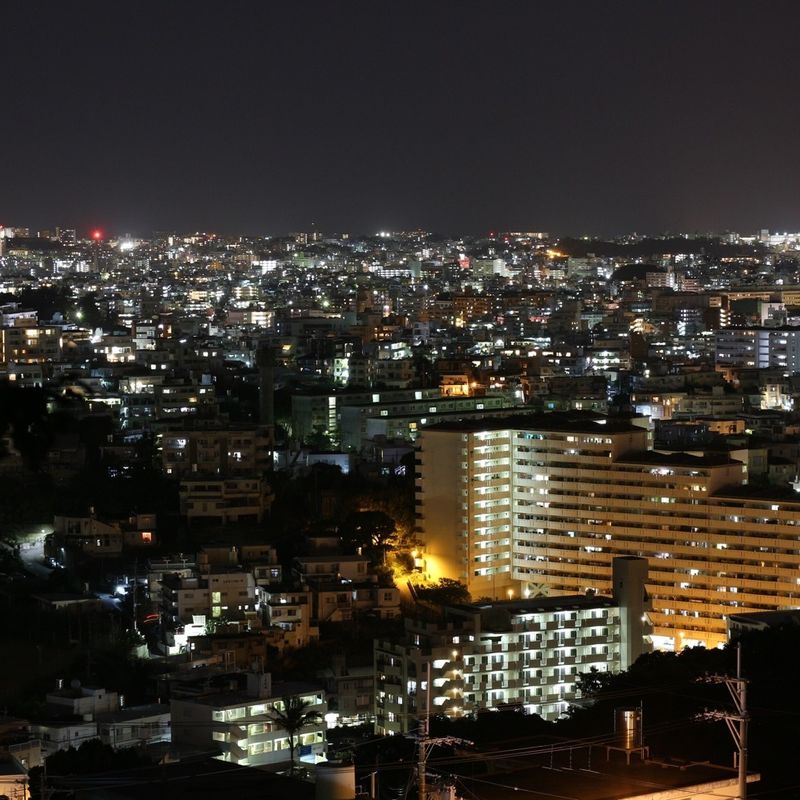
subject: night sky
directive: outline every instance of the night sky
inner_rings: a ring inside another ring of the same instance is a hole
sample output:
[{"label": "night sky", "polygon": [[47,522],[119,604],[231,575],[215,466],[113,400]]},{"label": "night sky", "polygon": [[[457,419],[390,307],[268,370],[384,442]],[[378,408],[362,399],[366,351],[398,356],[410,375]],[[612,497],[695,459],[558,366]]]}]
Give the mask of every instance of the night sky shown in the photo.
[{"label": "night sky", "polygon": [[78,0],[6,0],[0,9],[0,72],[2,76],[0,225],[89,227],[147,235],[153,228],[275,234],[299,230],[366,232],[420,227],[447,233],[525,229],[579,234],[800,228],[800,2],[785,2],[633,2],[504,0],[315,2],[169,0],[82,2]]}]

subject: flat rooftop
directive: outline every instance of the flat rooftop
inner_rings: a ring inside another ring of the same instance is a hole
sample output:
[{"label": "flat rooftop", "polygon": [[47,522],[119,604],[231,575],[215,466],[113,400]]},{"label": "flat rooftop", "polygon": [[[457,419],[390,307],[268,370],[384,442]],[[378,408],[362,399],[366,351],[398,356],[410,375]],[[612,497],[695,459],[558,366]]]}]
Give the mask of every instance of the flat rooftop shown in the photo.
[{"label": "flat rooftop", "polygon": [[727,455],[722,453],[710,453],[702,455],[695,455],[691,453],[681,451],[665,452],[645,450],[627,454],[617,459],[615,463],[648,465],[657,466],[666,466],[707,467],[741,464],[742,462],[731,458]]},{"label": "flat rooftop", "polygon": [[215,708],[226,708],[247,705],[252,705],[296,695],[325,693],[324,687],[304,682],[277,682],[272,684],[270,693],[268,697],[258,698],[244,690],[229,690],[215,691],[196,697],[185,697],[175,698],[183,702],[190,702]]},{"label": "flat rooftop", "polygon": [[229,764],[216,759],[193,759],[151,767],[95,774],[92,779],[105,778],[94,787],[86,787],[85,776],[67,776],[56,781],[58,787],[67,790],[80,789],[82,795],[89,798],[128,798],[132,800],[150,800],[158,790],[172,798],[190,797],[194,800],[217,800],[221,797],[234,797],[238,800],[311,800],[314,796],[314,784],[294,778],[286,777],[265,770]]},{"label": "flat rooftop", "polygon": [[594,434],[607,433],[644,432],[644,428],[632,424],[628,418],[609,417],[592,411],[574,411],[576,412],[528,413],[523,412],[499,418],[490,418],[480,421],[468,420],[461,422],[447,422],[427,427],[425,431],[450,430],[464,432],[477,432],[485,430],[501,430],[514,429],[534,431],[547,431],[571,433],[590,433]]},{"label": "flat rooftop", "polygon": [[513,614],[521,614],[544,613],[565,610],[578,610],[592,608],[604,608],[617,606],[617,602],[610,597],[597,595],[565,595],[563,596],[555,596],[502,600],[485,603],[477,603],[460,605],[451,607],[475,612],[493,609],[501,609]]},{"label": "flat rooftop", "polygon": [[162,715],[169,715],[170,711],[170,705],[162,703],[155,703],[143,705],[126,707],[115,711],[105,712],[97,714],[95,718],[97,722],[104,723],[116,723],[132,721],[149,718]]},{"label": "flat rooftop", "polygon": [[[703,785],[713,794],[724,785],[735,785],[737,781],[736,770],[707,763],[679,763],[656,759],[644,761],[634,754],[628,767],[622,753],[612,751],[607,761],[604,746],[593,747],[590,760],[586,748],[576,748],[573,754],[557,752],[551,766],[550,756],[532,758],[540,762],[531,766],[531,756],[517,759],[522,768],[499,773],[456,777],[456,793],[477,800],[507,800],[511,795],[526,794],[563,800],[624,800],[640,797],[656,800],[695,795],[682,792],[676,796],[675,791]],[[757,781],[758,775],[750,775],[749,782]],[[491,760],[491,752],[480,755]]]}]

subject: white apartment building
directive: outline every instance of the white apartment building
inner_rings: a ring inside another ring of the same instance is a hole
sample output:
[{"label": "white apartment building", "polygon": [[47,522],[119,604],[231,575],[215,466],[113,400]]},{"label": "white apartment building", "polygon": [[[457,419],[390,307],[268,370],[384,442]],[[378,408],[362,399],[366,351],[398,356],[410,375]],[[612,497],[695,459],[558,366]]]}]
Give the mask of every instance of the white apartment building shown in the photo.
[{"label": "white apartment building", "polygon": [[427,429],[420,438],[417,456],[417,529],[425,545],[425,570],[430,578],[448,577],[465,582],[474,598],[584,593],[588,588],[607,594],[611,587],[611,563],[614,556],[630,555],[648,558],[654,644],[661,649],[699,643],[712,646],[725,641],[725,618],[728,613],[796,606],[800,564],[800,496],[783,490],[751,490],[747,485],[747,466],[725,456],[694,456],[684,453],[661,454],[648,449],[648,431],[622,420],[575,412],[448,425]]},{"label": "white apartment building", "polygon": [[172,624],[190,623],[194,616],[202,615],[212,618],[256,618],[258,609],[259,599],[254,576],[251,570],[219,567],[210,567],[204,575],[184,577],[178,574],[164,575],[161,581],[161,607],[164,620]]},{"label": "white apartment building", "polygon": [[601,672],[617,672],[628,667],[645,650],[646,614],[648,606],[645,589],[647,560],[621,558],[614,561],[615,598],[587,595],[507,600],[446,608],[444,620],[423,622],[407,619],[405,635],[399,640],[376,640],[374,647],[376,733],[386,734],[404,733],[415,729],[420,717],[433,713],[455,718],[485,710],[513,707],[553,720],[564,714],[580,696],[576,683],[580,673],[595,669]]},{"label": "white apartment building", "polygon": [[732,367],[763,368],[776,367],[785,369],[788,374],[800,373],[800,328],[787,326],[777,327],[726,328],[718,330],[715,334],[716,358],[717,368]]},{"label": "white apartment building", "polygon": [[297,698],[311,703],[309,709],[320,713],[320,721],[305,728],[296,735],[296,760],[300,763],[313,764],[325,759],[326,745],[324,716],[327,711],[324,689],[297,683],[272,684],[269,673],[254,673],[246,673],[246,690],[230,689],[190,698],[174,697],[171,701],[172,741],[178,748],[182,746],[209,751],[218,750],[220,760],[245,766],[273,766],[290,762],[288,733],[273,721],[273,710],[283,710],[285,699]]}]

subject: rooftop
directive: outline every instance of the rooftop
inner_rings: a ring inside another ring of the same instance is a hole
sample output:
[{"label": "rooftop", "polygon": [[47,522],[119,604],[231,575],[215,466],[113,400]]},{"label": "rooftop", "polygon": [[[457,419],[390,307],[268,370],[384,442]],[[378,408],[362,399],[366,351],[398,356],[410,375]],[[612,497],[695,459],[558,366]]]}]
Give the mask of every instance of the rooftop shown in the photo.
[{"label": "rooftop", "polygon": [[138,706],[132,706],[109,712],[100,713],[96,715],[97,722],[104,723],[108,722],[113,723],[125,722],[148,718],[161,715],[169,715],[170,709],[169,704],[159,703],[154,703]]},{"label": "rooftop", "polygon": [[475,432],[486,430],[506,430],[513,429],[537,431],[536,430],[575,433],[611,433],[643,432],[643,428],[633,425],[628,419],[605,416],[591,411],[574,411],[576,412],[530,413],[521,413],[499,418],[489,418],[479,421],[447,422],[427,427],[425,431],[444,431]]},{"label": "rooftop", "polygon": [[170,797],[190,797],[194,800],[216,800],[220,797],[235,797],[239,800],[311,800],[314,796],[314,785],[297,779],[285,777],[268,771],[225,763],[214,758],[194,759],[147,768],[101,773],[108,781],[97,783],[97,788],[85,788],[84,776],[62,778],[58,780],[59,787],[70,789],[74,780],[84,795],[95,800],[102,798],[137,798],[151,800],[155,787],[169,785],[168,793]]},{"label": "rooftop", "polygon": [[459,605],[452,607],[467,610],[480,611],[492,609],[502,609],[511,613],[520,615],[567,610],[577,610],[604,607],[613,607],[617,605],[616,601],[609,597],[597,595],[566,595],[562,596],[539,597],[524,599],[516,599]]},{"label": "rooftop", "polygon": [[[526,758],[527,765],[520,769],[500,774],[490,774],[473,777],[457,777],[456,791],[477,800],[505,800],[513,793],[532,793],[540,797],[557,797],[563,800],[627,800],[631,798],[645,798],[658,800],[676,797],[675,790],[705,785],[705,792],[680,792],[680,796],[716,796],[717,791],[727,785],[736,786],[737,774],[734,769],[703,763],[678,763],[656,760],[643,761],[634,756],[627,767],[622,754],[612,752],[610,760],[606,760],[604,749],[595,747],[588,761],[586,748],[578,748],[572,753],[557,754],[552,768],[549,755],[538,764],[530,765],[531,757]],[[750,775],[749,782],[756,781],[758,776]]]},{"label": "rooftop", "polygon": [[707,467],[741,464],[742,462],[732,459],[725,454],[717,453],[710,453],[702,455],[696,455],[686,452],[664,452],[647,450],[630,453],[618,459],[618,463],[654,465],[668,466]]},{"label": "rooftop", "polygon": [[182,701],[190,702],[215,708],[227,708],[248,705],[253,705],[286,697],[309,694],[324,694],[325,690],[320,686],[313,684],[301,682],[277,682],[272,684],[269,697],[258,698],[242,689],[214,691],[205,695],[189,698],[178,698]]}]

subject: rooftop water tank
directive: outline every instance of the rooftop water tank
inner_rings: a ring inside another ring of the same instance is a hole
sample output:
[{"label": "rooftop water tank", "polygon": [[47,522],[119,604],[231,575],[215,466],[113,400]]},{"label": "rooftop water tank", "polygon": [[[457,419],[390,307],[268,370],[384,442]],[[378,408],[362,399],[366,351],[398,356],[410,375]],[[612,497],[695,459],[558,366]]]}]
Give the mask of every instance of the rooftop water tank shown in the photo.
[{"label": "rooftop water tank", "polygon": [[351,764],[347,765],[337,762],[321,762],[316,765],[316,779],[315,800],[355,800],[355,767]]},{"label": "rooftop water tank", "polygon": [[641,708],[637,707],[615,708],[615,730],[617,737],[617,746],[627,751],[631,751],[642,747],[642,713]]}]

